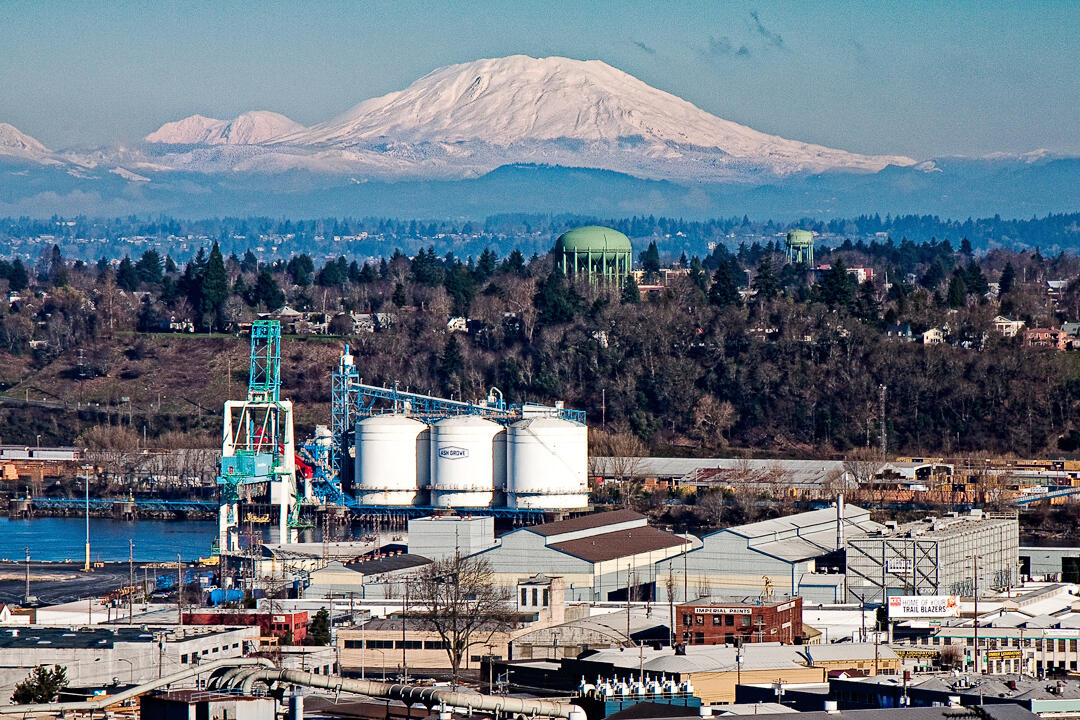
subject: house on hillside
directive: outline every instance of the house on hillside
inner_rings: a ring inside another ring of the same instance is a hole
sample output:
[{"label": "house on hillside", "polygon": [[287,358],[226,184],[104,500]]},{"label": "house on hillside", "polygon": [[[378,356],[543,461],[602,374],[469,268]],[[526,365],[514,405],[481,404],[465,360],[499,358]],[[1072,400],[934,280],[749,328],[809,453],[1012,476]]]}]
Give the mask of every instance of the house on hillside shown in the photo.
[{"label": "house on hillside", "polygon": [[998,314],[992,321],[995,331],[1004,337],[1014,337],[1020,332],[1024,325],[1024,321],[1012,319]]},{"label": "house on hillside", "polygon": [[1034,347],[1042,347],[1063,350],[1067,348],[1067,336],[1060,330],[1049,328],[1029,328],[1025,334],[1025,341],[1027,345]]},{"label": "house on hillside", "polygon": [[931,328],[921,334],[922,343],[925,345],[935,345],[944,344],[945,340],[945,333],[943,329],[934,327],[936,328]]}]

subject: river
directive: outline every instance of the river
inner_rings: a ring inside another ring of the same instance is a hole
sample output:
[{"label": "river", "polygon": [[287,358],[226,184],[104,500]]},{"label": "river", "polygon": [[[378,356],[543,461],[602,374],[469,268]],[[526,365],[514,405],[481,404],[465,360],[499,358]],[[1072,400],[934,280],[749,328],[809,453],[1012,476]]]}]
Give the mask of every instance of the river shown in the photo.
[{"label": "river", "polygon": [[[127,561],[129,556],[129,541],[134,541],[134,559],[139,562],[176,561],[178,552],[185,561],[209,555],[218,529],[214,521],[164,521],[152,520],[122,521],[104,518],[90,518],[91,560],[114,561]],[[84,556],[85,519],[69,517],[57,518],[11,519],[0,516],[0,559],[24,560],[26,547],[30,548],[31,558],[36,561],[82,560]]]}]

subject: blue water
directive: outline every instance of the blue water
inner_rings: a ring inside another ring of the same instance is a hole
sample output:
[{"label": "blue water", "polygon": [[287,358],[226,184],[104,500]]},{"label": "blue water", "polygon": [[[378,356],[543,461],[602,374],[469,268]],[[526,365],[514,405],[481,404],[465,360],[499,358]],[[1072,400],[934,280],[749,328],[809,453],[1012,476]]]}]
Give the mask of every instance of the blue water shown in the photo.
[{"label": "blue water", "polygon": [[[176,561],[178,552],[185,561],[209,555],[212,542],[216,539],[217,527],[214,521],[155,521],[151,520],[125,521],[101,518],[90,518],[91,556],[93,560],[112,561],[126,561],[129,556],[129,540],[134,540],[134,559],[141,562]],[[21,560],[25,559],[25,548],[29,546],[32,560],[46,561],[82,560],[84,556],[85,520],[81,518],[38,518],[27,520],[0,517],[0,559]]]}]

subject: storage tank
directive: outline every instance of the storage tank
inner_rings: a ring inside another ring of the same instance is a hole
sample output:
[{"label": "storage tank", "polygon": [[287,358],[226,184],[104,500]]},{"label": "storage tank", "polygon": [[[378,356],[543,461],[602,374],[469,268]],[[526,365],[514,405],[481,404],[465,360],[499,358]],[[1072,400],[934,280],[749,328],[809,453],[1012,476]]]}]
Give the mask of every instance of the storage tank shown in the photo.
[{"label": "storage tank", "polygon": [[419,489],[425,484],[428,473],[428,426],[414,419],[399,415],[377,415],[358,421],[355,433],[355,465],[354,494],[360,504],[403,506],[422,504]]},{"label": "storage tank", "polygon": [[430,446],[431,480],[429,485],[432,506],[441,507],[486,507],[492,505],[495,488],[505,485],[505,441],[496,443],[496,438],[505,436],[505,429],[497,423],[472,415],[460,415],[444,419],[432,424]]},{"label": "storage tank", "polygon": [[539,417],[515,422],[507,429],[507,506],[511,508],[534,509],[570,509],[584,507],[588,505],[587,464],[587,427],[583,424],[555,417]]}]

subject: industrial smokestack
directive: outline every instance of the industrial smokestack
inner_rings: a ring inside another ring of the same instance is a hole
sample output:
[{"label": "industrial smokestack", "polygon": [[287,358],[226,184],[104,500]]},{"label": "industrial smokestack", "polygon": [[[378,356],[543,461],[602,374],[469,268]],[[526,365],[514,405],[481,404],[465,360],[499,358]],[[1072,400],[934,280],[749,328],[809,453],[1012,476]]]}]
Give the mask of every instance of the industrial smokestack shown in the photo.
[{"label": "industrial smokestack", "polygon": [[836,502],[836,535],[837,549],[843,549],[844,545],[844,498],[843,494],[838,494]]}]

